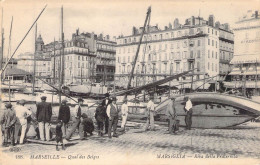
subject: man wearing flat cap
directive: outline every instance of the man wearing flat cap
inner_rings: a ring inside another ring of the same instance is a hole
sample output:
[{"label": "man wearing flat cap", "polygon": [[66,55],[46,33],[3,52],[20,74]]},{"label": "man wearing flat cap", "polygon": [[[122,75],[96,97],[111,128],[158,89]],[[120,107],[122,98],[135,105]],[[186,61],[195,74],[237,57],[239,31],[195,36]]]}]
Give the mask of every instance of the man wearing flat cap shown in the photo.
[{"label": "man wearing flat cap", "polygon": [[190,130],[191,129],[192,121],[192,114],[193,112],[192,107],[192,103],[188,96],[184,97],[185,104],[184,111],[186,112],[185,121],[186,125],[186,129]]},{"label": "man wearing flat cap", "polygon": [[81,140],[84,140],[84,133],[83,126],[81,120],[83,120],[82,117],[82,108],[81,106],[83,105],[83,101],[85,101],[81,98],[78,98],[78,105],[76,105],[74,111],[75,109],[75,116],[73,118],[73,124],[71,130],[67,133],[66,138],[66,140],[70,140],[70,139],[75,131],[77,130],[75,129],[78,129],[79,135]]},{"label": "man wearing flat cap", "polygon": [[66,137],[67,134],[68,124],[70,120],[70,108],[67,104],[67,100],[65,99],[61,101],[63,102],[62,103],[59,109],[58,121],[59,120],[61,122],[62,126],[62,131],[63,137]]},{"label": "man wearing flat cap", "polygon": [[52,114],[52,109],[51,104],[46,102],[46,96],[42,96],[41,98],[41,102],[37,104],[36,117],[39,124],[39,128],[40,136],[41,140],[43,141],[47,140],[48,142],[50,139],[50,129],[51,125],[50,125]]},{"label": "man wearing flat cap", "polygon": [[118,116],[119,110],[117,105],[116,104],[116,99],[117,101],[116,97],[112,97],[112,103],[110,103],[107,107],[107,108],[106,112],[109,119],[109,120],[108,134],[109,138],[113,138],[111,136],[112,126],[113,128],[113,137],[118,137],[117,133],[116,132],[118,121]]},{"label": "man wearing flat cap", "polygon": [[[109,93],[106,93],[105,96],[105,98],[102,103],[105,107],[106,111],[107,110],[107,106],[113,101],[108,97],[110,96]],[[108,132],[109,122],[109,118],[106,114],[105,121],[105,134],[109,133]]]},{"label": "man wearing flat cap", "polygon": [[15,109],[17,120],[15,127],[15,141],[18,145],[18,134],[21,129],[21,134],[19,142],[21,144],[23,144],[26,133],[27,128],[28,126],[27,119],[30,115],[31,117],[32,112],[27,108],[23,105],[25,105],[25,100],[21,100],[17,102],[17,107],[16,105]]}]

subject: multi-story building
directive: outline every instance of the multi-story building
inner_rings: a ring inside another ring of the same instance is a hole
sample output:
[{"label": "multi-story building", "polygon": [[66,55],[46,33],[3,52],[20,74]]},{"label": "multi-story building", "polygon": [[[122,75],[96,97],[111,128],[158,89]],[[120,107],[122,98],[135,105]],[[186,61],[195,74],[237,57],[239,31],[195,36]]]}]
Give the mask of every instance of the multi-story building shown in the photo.
[{"label": "multi-story building", "polygon": [[110,82],[114,80],[115,69],[115,65],[116,47],[116,42],[110,40],[109,34],[108,36],[107,34],[104,38],[102,34],[98,35],[100,36],[95,37],[97,45],[97,50],[96,69],[96,82],[103,82],[104,85],[105,83],[110,81]]},{"label": "multi-story building", "polygon": [[41,36],[42,35],[39,35],[36,41],[36,55],[33,53],[28,52],[18,55],[17,64],[17,68],[20,69],[25,70],[25,71],[30,73],[33,74],[34,70],[34,54],[35,56],[35,75],[48,81],[50,81],[51,77],[51,63],[50,52],[45,49],[43,40]]},{"label": "multi-story building", "polygon": [[234,57],[231,62],[234,66],[232,72],[230,73],[231,77],[231,82],[225,82],[226,87],[231,88],[238,88],[242,89],[244,95],[249,93],[253,93],[253,89],[259,96],[260,92],[260,76],[258,76],[260,72],[260,46],[259,48],[260,42],[260,18],[258,13],[259,11],[254,12],[250,10],[237,22],[236,22],[234,30],[235,36],[235,45],[234,49],[235,49]]},{"label": "multi-story building", "polygon": [[[220,50],[220,33],[221,29],[215,26],[214,16],[209,16],[209,22],[200,17],[192,17],[186,20],[184,25],[179,24],[178,19],[175,19],[173,28],[170,23],[169,26],[165,26],[164,30],[159,29],[158,26],[153,26],[146,29],[135,68],[134,77],[131,86],[140,86],[165,77],[171,75],[192,69],[193,68],[197,68],[194,73],[179,79],[179,82],[174,82],[175,85],[179,85],[180,82],[187,81],[191,81],[193,75],[194,80],[198,79],[202,79],[209,76],[211,77],[216,76],[215,79],[217,81],[220,70],[219,56]],[[117,40],[116,72],[116,82],[118,86],[127,85],[129,74],[131,71],[134,58],[137,50],[138,42],[140,39],[142,28],[138,29],[133,27],[132,35],[128,36],[120,36]],[[200,85],[198,83],[192,87],[195,88]],[[191,84],[183,87],[186,88],[190,88]]]},{"label": "multi-story building", "polygon": [[[64,69],[63,84],[80,83],[89,82],[95,79],[95,74],[96,66],[95,62],[96,56],[96,42],[94,38],[94,33],[86,33],[79,34],[79,29],[72,35],[72,39],[64,42],[64,56],[60,57],[63,53],[61,47],[61,43],[55,43],[55,49],[52,48],[51,57],[52,65],[53,69],[52,76],[58,83],[59,76],[62,68]],[[60,61],[64,60],[60,67]],[[54,45],[53,42],[49,44]]]}]

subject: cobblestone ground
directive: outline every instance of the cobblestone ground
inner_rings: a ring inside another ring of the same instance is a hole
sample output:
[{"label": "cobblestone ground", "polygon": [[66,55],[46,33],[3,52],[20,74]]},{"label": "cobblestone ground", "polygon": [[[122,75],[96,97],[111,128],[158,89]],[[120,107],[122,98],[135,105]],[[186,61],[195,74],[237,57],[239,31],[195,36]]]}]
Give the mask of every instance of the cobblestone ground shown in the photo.
[{"label": "cobblestone ground", "polygon": [[[185,130],[181,127],[179,132],[175,135],[168,134],[166,127],[158,126],[156,127],[156,131],[149,131],[145,132],[140,129],[136,129],[132,127],[127,129],[126,133],[121,135],[117,138],[110,139],[106,136],[102,137],[98,137],[96,133],[87,140],[82,141],[76,140],[72,140],[72,145],[68,146],[65,151],[56,151],[54,145],[45,145],[32,143],[28,143],[19,147],[23,155],[29,156],[33,154],[61,154],[65,156],[72,154],[82,154],[87,153],[93,155],[119,155],[123,153],[128,155],[149,154],[154,154],[155,156],[159,154],[177,154],[181,153],[186,155],[186,157],[191,157],[208,154],[217,155],[222,155],[235,156],[242,158],[260,159],[260,123],[253,123],[249,122],[242,125],[226,129],[199,129]],[[2,149],[4,153],[11,155],[16,155],[17,153],[12,151],[10,147]]]}]

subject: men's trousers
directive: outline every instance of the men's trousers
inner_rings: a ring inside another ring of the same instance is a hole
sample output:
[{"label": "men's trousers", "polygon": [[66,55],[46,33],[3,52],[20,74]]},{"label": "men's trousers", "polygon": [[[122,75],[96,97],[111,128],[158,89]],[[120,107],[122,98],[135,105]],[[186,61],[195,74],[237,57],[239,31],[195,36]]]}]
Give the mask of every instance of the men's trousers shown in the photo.
[{"label": "men's trousers", "polygon": [[112,126],[113,128],[113,135],[116,135],[116,131],[118,122],[118,116],[111,116],[111,119],[109,120],[108,135],[110,138],[111,136]]},{"label": "men's trousers", "polygon": [[45,139],[48,141],[50,140],[50,128],[51,126],[49,122],[39,122],[39,130],[40,134],[40,138],[43,142]]}]

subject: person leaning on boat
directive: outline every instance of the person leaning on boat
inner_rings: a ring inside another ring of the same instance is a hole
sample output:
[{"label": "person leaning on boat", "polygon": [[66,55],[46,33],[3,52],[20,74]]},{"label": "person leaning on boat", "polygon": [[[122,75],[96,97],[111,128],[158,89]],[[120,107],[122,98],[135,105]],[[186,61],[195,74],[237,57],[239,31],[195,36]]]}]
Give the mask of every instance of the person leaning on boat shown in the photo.
[{"label": "person leaning on boat", "polygon": [[[102,103],[104,106],[105,104],[105,108],[107,111],[107,106],[113,101],[108,97],[110,96],[109,93],[107,93],[105,94],[105,98]],[[106,116],[105,121],[105,134],[109,133],[108,132],[109,122],[109,118],[110,117]]]},{"label": "person leaning on boat", "polygon": [[123,103],[121,107],[122,119],[121,127],[122,131],[125,131],[125,126],[127,121],[128,111],[127,99],[126,97],[123,101]]},{"label": "person leaning on boat", "polygon": [[50,125],[52,113],[52,108],[51,104],[46,102],[46,96],[42,96],[41,98],[41,102],[37,104],[37,107],[36,116],[39,126],[40,137],[42,141],[46,141],[45,140],[49,141],[50,139],[50,131],[51,123]]},{"label": "person leaning on boat", "polygon": [[192,107],[192,103],[188,96],[186,96],[185,98],[184,96],[185,105],[184,110],[186,113],[185,119],[186,127],[189,131],[191,129],[192,121],[192,114],[193,112]]},{"label": "person leaning on boat", "polygon": [[62,125],[62,131],[63,137],[66,137],[67,133],[68,124],[70,120],[70,108],[67,104],[67,100],[65,99],[61,101],[63,102],[62,103],[59,109],[58,121],[59,120],[60,120]]},{"label": "person leaning on boat", "polygon": [[167,106],[166,112],[166,116],[168,116],[169,122],[169,132],[170,134],[175,133],[175,130],[176,132],[178,128],[177,123],[177,116],[175,106],[175,98],[172,97],[170,101]]},{"label": "person leaning on boat", "polygon": [[15,141],[18,145],[18,134],[21,129],[21,134],[19,142],[21,144],[23,144],[25,136],[26,136],[26,132],[28,125],[27,118],[31,116],[32,112],[29,110],[24,106],[25,104],[25,100],[21,100],[16,103],[19,104],[15,107],[15,111],[17,119],[17,121],[15,125]]},{"label": "person leaning on boat", "polygon": [[83,103],[84,100],[82,98],[78,98],[78,105],[75,106],[75,117],[73,119],[73,124],[71,129],[66,136],[66,140],[70,140],[70,139],[75,131],[76,131],[77,128],[79,133],[80,139],[81,140],[85,139],[84,138],[84,133],[83,126],[81,122],[82,118],[82,107],[81,107]]},{"label": "person leaning on boat", "polygon": [[154,97],[152,96],[150,96],[149,101],[147,104],[147,119],[145,127],[145,131],[147,131],[149,126],[150,126],[150,130],[154,131],[155,130],[154,121],[154,114],[155,110]]},{"label": "person leaning on boat", "polygon": [[117,101],[116,97],[112,97],[112,103],[111,103],[107,106],[107,110],[106,110],[108,118],[109,118],[109,122],[108,133],[109,138],[113,138],[111,136],[112,126],[113,128],[113,137],[118,137],[117,133],[116,132],[118,121],[118,116],[119,110],[117,105],[116,104],[116,99]]}]

